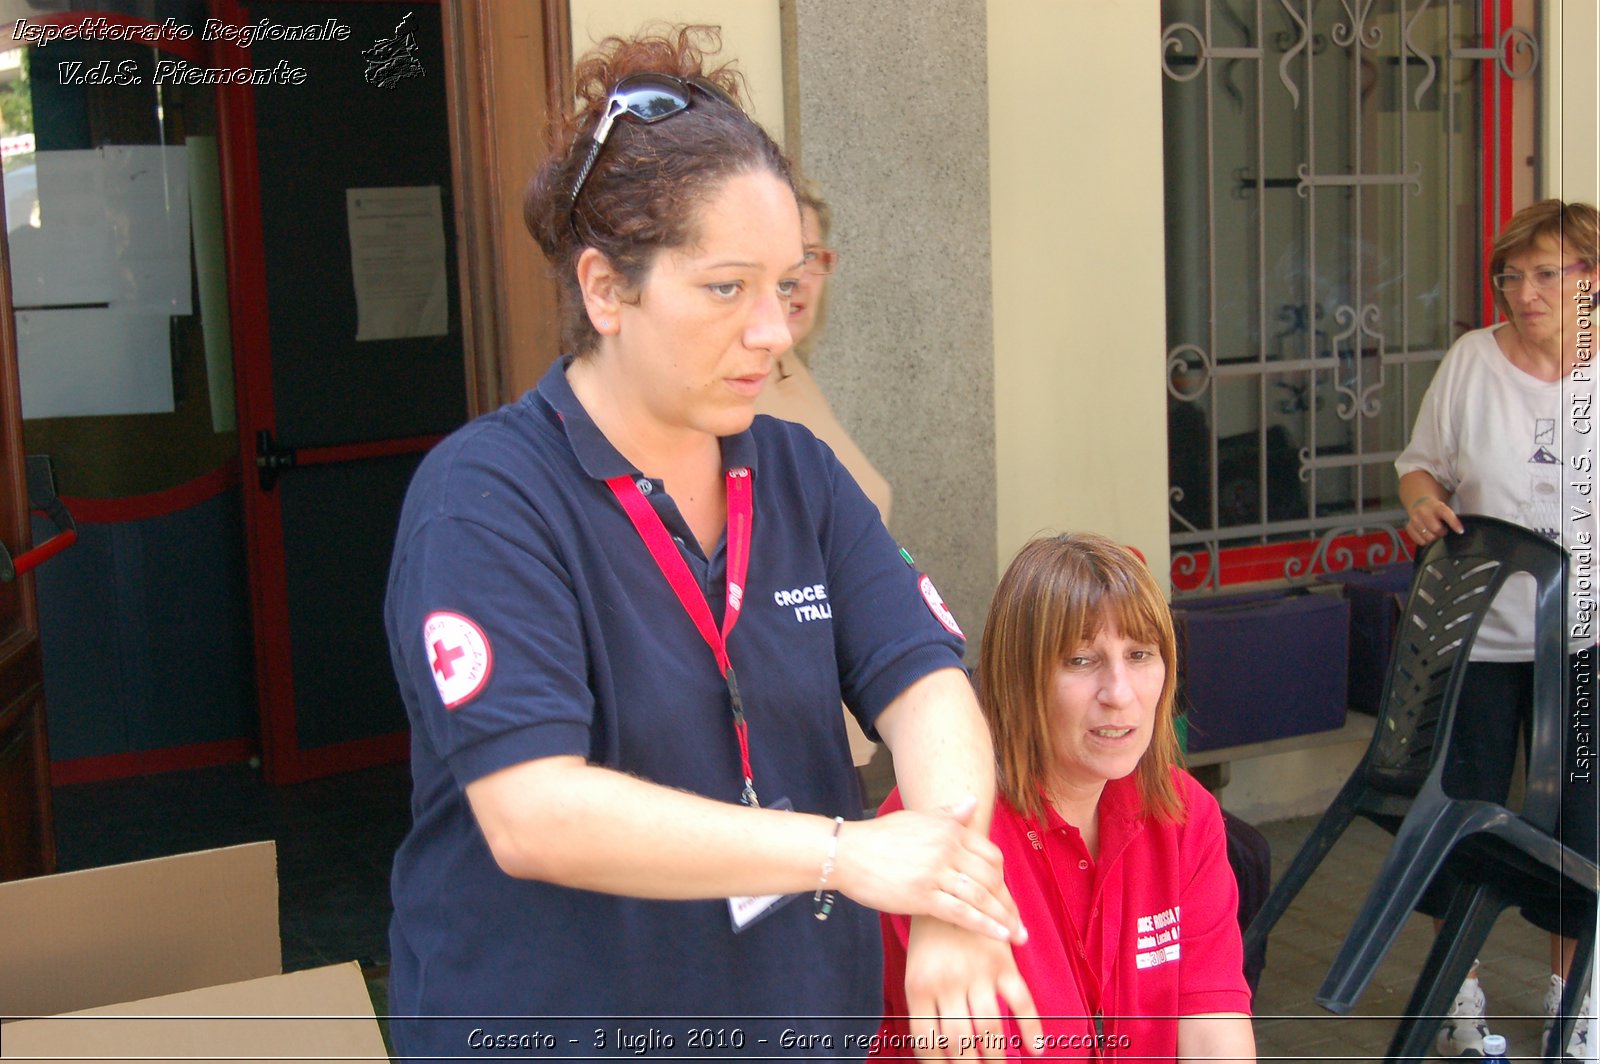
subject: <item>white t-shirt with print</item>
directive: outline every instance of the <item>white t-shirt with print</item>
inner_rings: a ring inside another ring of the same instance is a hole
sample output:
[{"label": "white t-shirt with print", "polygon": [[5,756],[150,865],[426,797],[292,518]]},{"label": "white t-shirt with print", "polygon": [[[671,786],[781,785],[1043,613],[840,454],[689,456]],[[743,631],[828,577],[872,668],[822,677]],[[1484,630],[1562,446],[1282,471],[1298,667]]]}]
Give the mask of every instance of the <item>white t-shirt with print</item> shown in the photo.
[{"label": "white t-shirt with print", "polygon": [[[1594,368],[1585,364],[1560,381],[1543,382],[1512,365],[1493,337],[1496,327],[1466,332],[1449,351],[1424,396],[1410,442],[1395,461],[1399,475],[1425,470],[1452,496],[1448,503],[1458,514],[1475,513],[1504,519],[1542,533],[1569,551],[1579,550],[1569,581],[1569,628],[1579,619],[1579,597],[1592,597],[1595,535],[1595,436],[1590,408],[1594,394]],[[1483,661],[1524,661],[1532,659],[1533,621],[1533,585],[1530,577],[1518,576],[1506,585],[1483,623],[1470,657]],[[1595,643],[1593,623],[1587,633],[1568,631],[1573,652]]]}]

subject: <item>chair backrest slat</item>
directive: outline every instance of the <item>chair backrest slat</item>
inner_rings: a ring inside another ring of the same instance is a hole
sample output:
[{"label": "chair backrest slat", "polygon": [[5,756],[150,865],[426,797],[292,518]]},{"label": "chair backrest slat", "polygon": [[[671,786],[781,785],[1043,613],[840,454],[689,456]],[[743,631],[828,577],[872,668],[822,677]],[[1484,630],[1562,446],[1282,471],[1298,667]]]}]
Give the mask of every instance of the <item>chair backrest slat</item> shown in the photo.
[{"label": "chair backrest slat", "polygon": [[1511,575],[1528,572],[1540,590],[1536,632],[1554,627],[1558,645],[1567,561],[1564,550],[1538,534],[1506,521],[1474,515],[1463,515],[1466,532],[1438,539],[1421,556],[1403,615],[1382,696],[1378,726],[1362,769],[1371,787],[1388,794],[1411,795],[1418,793],[1450,731],[1444,710],[1455,705],[1471,648],[1490,606]]}]

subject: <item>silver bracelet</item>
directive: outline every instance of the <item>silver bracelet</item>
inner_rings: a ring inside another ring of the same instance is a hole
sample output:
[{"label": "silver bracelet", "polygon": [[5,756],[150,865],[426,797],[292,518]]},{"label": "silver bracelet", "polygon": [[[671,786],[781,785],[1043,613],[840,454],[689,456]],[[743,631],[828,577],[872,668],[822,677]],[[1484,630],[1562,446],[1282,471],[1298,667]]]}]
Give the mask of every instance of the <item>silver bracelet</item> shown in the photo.
[{"label": "silver bracelet", "polygon": [[828,880],[834,869],[839,836],[845,819],[841,816],[835,816],[834,828],[829,840],[825,857],[822,864],[818,886],[814,894],[814,914],[817,920],[824,921],[828,919],[835,902],[835,892],[827,889]]}]

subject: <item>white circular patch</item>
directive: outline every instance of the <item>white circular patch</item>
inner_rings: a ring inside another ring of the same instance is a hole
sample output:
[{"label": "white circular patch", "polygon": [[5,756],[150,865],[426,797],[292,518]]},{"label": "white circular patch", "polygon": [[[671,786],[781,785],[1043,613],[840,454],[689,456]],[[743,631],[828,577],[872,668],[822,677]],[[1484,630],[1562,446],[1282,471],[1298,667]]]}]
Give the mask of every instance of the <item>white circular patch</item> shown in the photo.
[{"label": "white circular patch", "polygon": [[965,641],[965,637],[954,616],[947,606],[928,575],[924,574],[919,577],[919,589],[931,613],[947,630]]},{"label": "white circular patch", "polygon": [[492,652],[486,636],[478,625],[463,615],[451,612],[434,612],[426,618],[423,625],[423,640],[433,678],[446,709],[455,709],[479,693],[487,682],[492,670]]}]

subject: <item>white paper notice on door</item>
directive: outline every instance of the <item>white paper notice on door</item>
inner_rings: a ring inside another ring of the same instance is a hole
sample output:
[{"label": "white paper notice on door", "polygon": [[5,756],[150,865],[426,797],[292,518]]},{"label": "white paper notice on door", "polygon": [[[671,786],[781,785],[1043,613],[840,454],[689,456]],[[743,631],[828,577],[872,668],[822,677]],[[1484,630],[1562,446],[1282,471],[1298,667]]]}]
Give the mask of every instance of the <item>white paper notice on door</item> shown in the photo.
[{"label": "white paper notice on door", "polygon": [[23,419],[105,415],[166,413],[174,411],[170,316],[102,308],[20,310],[15,315]]},{"label": "white paper notice on door", "polygon": [[429,186],[347,189],[347,213],[358,321],[357,341],[444,335],[447,331],[447,285],[441,187]]},{"label": "white paper notice on door", "polygon": [[13,275],[13,304],[19,307],[106,305],[121,309],[182,316],[192,314],[188,166],[186,147],[110,145],[94,149],[38,152],[35,162],[39,225],[22,219],[10,232]]},{"label": "white paper notice on door", "polygon": [[13,305],[19,307],[62,306],[111,303],[118,291],[105,189],[105,171],[102,154],[95,150],[38,152],[35,158],[35,176],[38,202],[37,225],[21,221],[10,232],[10,244]]},{"label": "white paper notice on door", "polygon": [[115,146],[99,148],[105,172],[104,185],[107,214],[111,224],[118,288],[111,305],[121,309],[182,316],[193,314],[190,248],[189,166],[186,146]]}]

